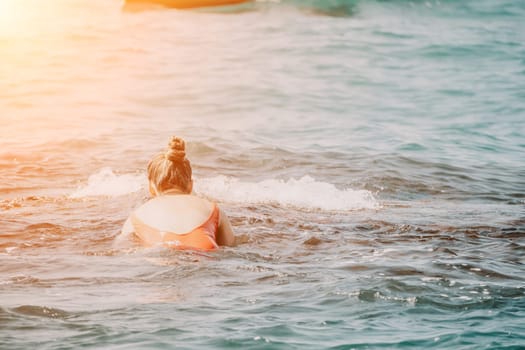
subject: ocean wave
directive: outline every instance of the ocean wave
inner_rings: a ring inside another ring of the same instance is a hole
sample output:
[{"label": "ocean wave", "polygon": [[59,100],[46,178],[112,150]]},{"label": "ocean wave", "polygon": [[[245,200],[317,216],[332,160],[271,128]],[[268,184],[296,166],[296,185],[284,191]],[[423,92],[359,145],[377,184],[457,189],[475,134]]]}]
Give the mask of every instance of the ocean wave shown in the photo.
[{"label": "ocean wave", "polygon": [[318,181],[307,175],[299,179],[291,178],[287,180],[271,179],[258,182],[243,182],[236,178],[221,176],[212,178],[202,179],[195,186],[196,191],[217,198],[240,203],[275,203],[281,205],[310,209],[339,210],[373,209],[378,207],[378,203],[370,191],[364,190],[354,190],[349,188],[339,189],[334,185],[329,183]]},{"label": "ocean wave", "polygon": [[[375,209],[379,207],[379,203],[371,192],[366,190],[356,190],[349,188],[340,189],[333,184],[316,180],[310,176],[306,175],[298,179],[292,178],[286,180],[280,179],[270,179],[257,182],[242,181],[238,178],[222,176],[195,179],[195,192],[199,195],[211,197],[217,200],[241,204],[254,204],[267,203],[306,209],[339,210]],[[68,198],[83,198],[97,196],[114,197],[133,193],[147,188],[147,180],[145,174],[115,174],[111,168],[104,168],[90,176],[86,184],[80,186],[70,194]]]},{"label": "ocean wave", "polygon": [[146,179],[145,175],[141,174],[115,174],[111,168],[106,167],[91,175],[88,179],[87,184],[81,185],[68,196],[71,198],[81,198],[97,196],[106,196],[108,197],[119,196],[139,191],[145,187]]},{"label": "ocean wave", "polygon": [[33,305],[22,305],[12,309],[13,312],[24,315],[31,316],[50,318],[64,319],[70,316],[69,312],[59,309],[45,306]]}]

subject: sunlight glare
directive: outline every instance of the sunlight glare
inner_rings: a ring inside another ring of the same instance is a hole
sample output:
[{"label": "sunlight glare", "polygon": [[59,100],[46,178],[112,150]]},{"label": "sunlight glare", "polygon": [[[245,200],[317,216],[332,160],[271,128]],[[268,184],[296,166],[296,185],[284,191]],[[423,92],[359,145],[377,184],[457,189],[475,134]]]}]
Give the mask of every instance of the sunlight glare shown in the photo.
[{"label": "sunlight glare", "polygon": [[27,3],[25,0],[0,0],[0,35],[4,36],[15,34],[20,31],[24,24],[24,8]]},{"label": "sunlight glare", "polygon": [[46,31],[59,25],[63,20],[64,14],[60,11],[67,2],[55,0],[0,0],[0,37],[9,38],[35,34],[38,35],[42,30]]}]

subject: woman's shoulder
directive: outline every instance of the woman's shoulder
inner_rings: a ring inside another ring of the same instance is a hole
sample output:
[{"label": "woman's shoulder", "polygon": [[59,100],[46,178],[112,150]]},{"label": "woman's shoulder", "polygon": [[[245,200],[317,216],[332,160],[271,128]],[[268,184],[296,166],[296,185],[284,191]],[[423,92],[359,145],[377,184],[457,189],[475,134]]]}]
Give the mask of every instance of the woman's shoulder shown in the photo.
[{"label": "woman's shoulder", "polygon": [[201,211],[208,212],[214,207],[214,203],[206,199],[193,195],[163,195],[151,199],[135,210],[135,214],[145,214],[153,211],[158,212],[162,212],[167,211],[171,212],[176,211],[180,212],[183,211]]},{"label": "woman's shoulder", "polygon": [[161,231],[174,232],[187,232],[198,226],[208,218],[213,209],[214,204],[208,200],[194,196],[188,195],[167,195],[153,198],[135,210],[132,216],[132,220],[137,220]]}]

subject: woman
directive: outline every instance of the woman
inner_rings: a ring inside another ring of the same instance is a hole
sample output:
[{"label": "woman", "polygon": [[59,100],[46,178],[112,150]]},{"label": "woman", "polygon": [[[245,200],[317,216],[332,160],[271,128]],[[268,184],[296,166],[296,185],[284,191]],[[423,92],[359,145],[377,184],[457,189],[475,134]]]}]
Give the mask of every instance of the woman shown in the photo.
[{"label": "woman", "polygon": [[193,182],[191,165],[186,157],[184,140],[173,137],[166,152],[159,153],[151,161],[148,166],[149,192],[154,197],[134,211],[124,224],[119,240],[134,233],[145,246],[161,245],[178,249],[214,250],[221,245],[232,246],[235,240],[228,217],[224,213],[216,204],[196,196],[192,195]]}]

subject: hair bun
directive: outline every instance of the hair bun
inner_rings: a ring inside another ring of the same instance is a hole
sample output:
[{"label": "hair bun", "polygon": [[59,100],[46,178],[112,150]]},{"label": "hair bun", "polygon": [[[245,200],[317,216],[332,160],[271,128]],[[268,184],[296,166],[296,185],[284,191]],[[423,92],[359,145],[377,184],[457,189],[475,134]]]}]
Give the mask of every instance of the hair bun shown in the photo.
[{"label": "hair bun", "polygon": [[167,152],[166,153],[166,158],[172,162],[179,162],[184,160],[186,155],[185,148],[185,142],[183,139],[176,137],[172,137],[168,147],[169,147]]}]

